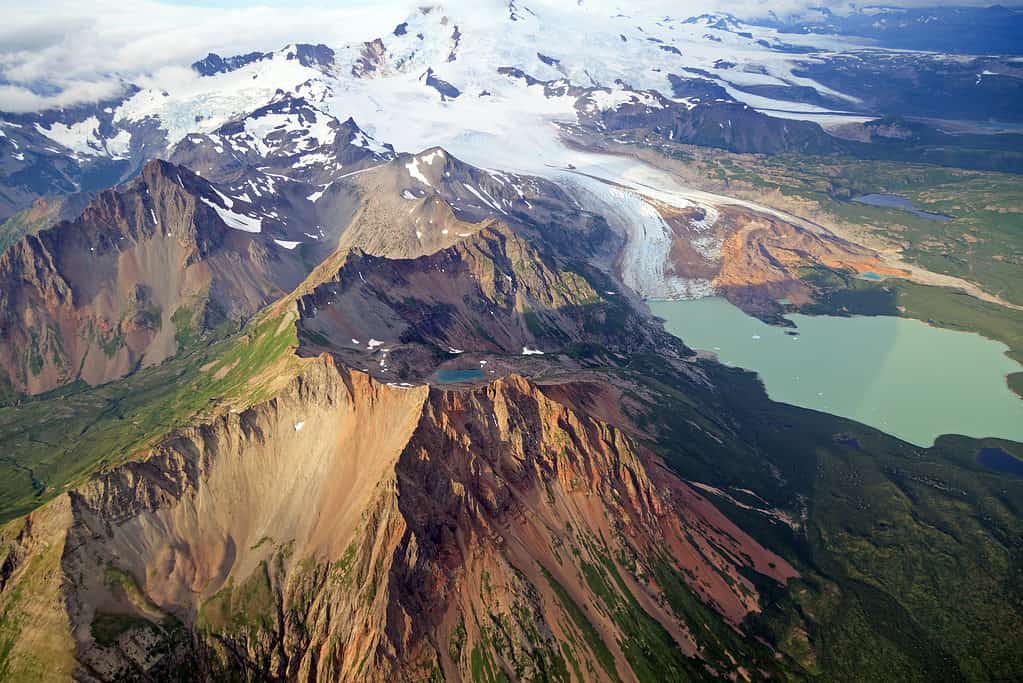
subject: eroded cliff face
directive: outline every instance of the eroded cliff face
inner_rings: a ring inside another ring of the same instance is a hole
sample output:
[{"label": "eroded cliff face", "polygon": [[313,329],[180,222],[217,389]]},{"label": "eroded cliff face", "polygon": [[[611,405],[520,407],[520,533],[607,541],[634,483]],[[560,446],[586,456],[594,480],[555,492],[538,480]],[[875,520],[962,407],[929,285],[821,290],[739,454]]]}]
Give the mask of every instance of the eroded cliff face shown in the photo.
[{"label": "eroded cliff face", "polygon": [[614,236],[600,217],[584,209],[556,184],[538,177],[487,170],[467,164],[440,148],[432,148],[415,155],[403,154],[392,161],[346,179],[359,188],[360,206],[338,244],[341,251],[357,248],[373,255],[394,258],[412,258],[432,254],[460,243],[466,238],[498,223],[508,226],[521,234],[543,239],[530,239],[562,254],[584,258],[609,257],[614,248]]},{"label": "eroded cliff face", "polygon": [[[579,410],[576,398],[603,403],[615,400],[560,384],[545,390],[513,375],[476,389],[459,392],[432,392],[417,430],[399,463],[399,505],[417,542],[416,565],[401,568],[409,585],[426,588],[401,600],[414,612],[440,616],[433,639],[441,644],[440,663],[447,680],[478,680],[477,666],[505,672],[512,680],[540,677],[628,680],[651,670],[666,678],[714,672],[738,673],[727,660],[720,660],[703,632],[706,616],[735,625],[759,606],[757,591],[743,573],[747,568],[781,583],[796,573],[785,562],[757,544],[664,467],[626,432]],[[670,592],[709,608],[701,618],[668,596]]]},{"label": "eroded cliff face", "polygon": [[[57,591],[43,633],[73,639],[80,680],[111,680],[120,676],[172,679],[187,670],[191,678],[216,679],[229,669],[248,679],[331,680],[492,680],[543,677],[552,680],[633,680],[651,670],[666,675],[759,675],[772,669],[773,652],[742,633],[744,616],[760,609],[759,582],[784,584],[796,571],[747,536],[622,429],[587,414],[616,415],[611,396],[591,386],[564,384],[543,388],[515,375],[460,391],[383,385],[322,355],[272,400],[174,434],[138,460],[109,471],[31,515],[51,515],[57,561],[50,576]],[[37,553],[11,535],[0,608],[10,610]],[[755,662],[760,670],[739,668],[735,661]]]},{"label": "eroded cliff face", "polygon": [[104,191],[76,219],[22,239],[0,255],[0,366],[3,378],[17,389],[34,395],[80,378],[93,385],[121,377],[140,365],[154,365],[174,354],[182,340],[225,319],[244,319],[295,286],[305,275],[305,266],[293,255],[276,250],[269,238],[228,228],[204,197],[215,192],[209,184],[185,169],[157,161],[147,164],[140,177],[123,189]]}]

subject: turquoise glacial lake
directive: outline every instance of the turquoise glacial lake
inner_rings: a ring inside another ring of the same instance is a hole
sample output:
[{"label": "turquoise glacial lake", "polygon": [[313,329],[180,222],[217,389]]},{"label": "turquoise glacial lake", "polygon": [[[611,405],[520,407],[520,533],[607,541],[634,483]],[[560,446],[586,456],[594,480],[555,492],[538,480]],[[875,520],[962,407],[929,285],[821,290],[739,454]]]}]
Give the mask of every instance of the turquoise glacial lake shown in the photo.
[{"label": "turquoise glacial lake", "polygon": [[440,384],[467,382],[484,379],[486,377],[480,368],[470,368],[468,369],[444,369],[438,370],[435,374],[435,380]]},{"label": "turquoise glacial lake", "polygon": [[888,316],[839,317],[791,315],[797,336],[752,318],[720,297],[684,301],[648,301],[651,310],[666,321],[666,329],[682,339],[690,348],[714,352],[721,362],[758,372],[771,399],[850,418],[921,446],[930,446],[938,435],[950,433],[976,437],[998,437],[1023,443],[1023,401],[1008,388],[1005,376],[1022,368],[1003,354],[1008,347],[975,334],[932,327],[920,321]]}]

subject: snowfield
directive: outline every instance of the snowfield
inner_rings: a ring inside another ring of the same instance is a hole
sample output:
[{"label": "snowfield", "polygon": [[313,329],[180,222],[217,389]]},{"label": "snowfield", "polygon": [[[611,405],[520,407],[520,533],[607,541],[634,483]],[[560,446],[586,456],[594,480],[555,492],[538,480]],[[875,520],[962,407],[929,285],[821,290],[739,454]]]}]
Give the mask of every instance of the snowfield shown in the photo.
[{"label": "snowfield", "polygon": [[[564,186],[584,207],[602,213],[628,241],[620,264],[626,283],[645,297],[668,298],[702,296],[713,292],[710,282],[677,277],[667,260],[672,240],[667,226],[647,198],[679,207],[702,206],[710,227],[715,219],[714,206],[740,202],[679,187],[673,177],[635,161],[571,150],[561,142],[561,127],[578,122],[577,105],[586,112],[605,111],[626,105],[665,106],[654,93],[692,107],[692,101],[673,97],[671,76],[708,78],[748,106],[790,118],[801,118],[829,125],[865,119],[821,107],[749,94],[740,88],[761,85],[806,85],[853,104],[856,100],[793,73],[799,62],[819,57],[784,49],[793,42],[821,51],[842,51],[864,46],[848,39],[816,35],[781,35],[770,29],[743,25],[730,19],[699,17],[700,7],[680,8],[677,2],[649,0],[638,5],[599,0],[573,3],[556,0],[534,0],[526,10],[499,0],[454,0],[443,5],[380,8],[381,13],[393,11],[396,30],[345,45],[331,45],[335,62],[303,65],[290,45],[233,71],[141,89],[112,110],[113,135],[95,116],[38,130],[77,158],[102,156],[117,159],[129,155],[134,131],[146,127],[162,130],[168,149],[190,134],[209,134],[238,116],[256,110],[285,93],[302,97],[330,116],[309,117],[269,112],[247,119],[243,129],[228,136],[211,135],[217,150],[251,148],[266,156],[282,145],[307,152],[299,166],[331,162],[320,149],[334,142],[338,123],[351,117],[362,130],[354,143],[389,154],[382,142],[413,156],[404,168],[416,183],[431,188],[435,162],[444,162],[442,149],[501,178],[500,171],[545,177]],[[261,233],[262,219],[234,208],[229,197],[207,201],[230,228]],[[480,188],[464,186],[481,204],[502,213],[507,209]],[[720,246],[710,234],[693,244],[705,257],[719,257]],[[314,203],[324,194],[325,186],[306,196]],[[578,88],[599,88],[580,101]],[[252,186],[255,197],[275,190]],[[294,249],[298,242],[278,241],[281,248]]]}]

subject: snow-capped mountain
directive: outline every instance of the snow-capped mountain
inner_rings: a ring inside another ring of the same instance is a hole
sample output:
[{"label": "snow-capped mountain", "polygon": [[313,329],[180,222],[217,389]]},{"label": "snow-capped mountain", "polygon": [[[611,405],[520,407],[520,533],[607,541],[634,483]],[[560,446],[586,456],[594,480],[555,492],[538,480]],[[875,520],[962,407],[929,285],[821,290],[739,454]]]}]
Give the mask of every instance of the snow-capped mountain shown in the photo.
[{"label": "snow-capped mountain", "polygon": [[[865,52],[863,40],[812,34],[794,37],[771,27],[751,26],[728,14],[676,16],[668,3],[621,13],[604,3],[470,3],[457,0],[449,4],[418,7],[406,16],[396,15],[394,30],[358,43],[331,46],[294,43],[275,51],[229,56],[210,54],[192,64],[193,78],[163,86],[129,87],[119,100],[35,115],[0,115],[0,148],[5,151],[0,168],[0,218],[22,208],[39,195],[97,189],[130,177],[148,158],[167,157],[188,136],[210,136],[207,145],[228,146],[239,159],[268,154],[279,167],[310,141],[294,136],[288,127],[308,127],[315,138],[318,122],[299,115],[271,138],[284,148],[268,147],[250,130],[224,128],[240,115],[273,105],[283,94],[304,101],[340,121],[350,120],[374,139],[410,154],[436,145],[481,167],[550,175],[549,169],[577,163],[559,138],[562,127],[593,123],[597,101],[604,130],[613,130],[622,110],[637,114],[635,102],[662,98],[654,126],[673,139],[743,151],[774,151],[794,143],[797,149],[828,150],[831,138],[807,123],[786,124],[782,119],[832,126],[859,122],[909,105],[903,81],[875,77],[887,59],[900,60],[892,73],[924,78],[937,71],[956,73],[946,96],[930,105],[967,117],[981,103],[984,109],[1010,112],[1021,84],[1018,65],[992,58],[945,63],[941,57]],[[774,140],[768,144],[727,133],[748,116],[752,126]],[[665,125],[664,112],[676,112],[696,121]],[[304,154],[308,177],[316,174],[317,161]],[[278,124],[263,120],[268,135]]]},{"label": "snow-capped mountain", "polygon": [[[974,376],[972,349],[984,343],[993,357],[970,396],[1020,391],[1017,289],[1019,186],[1007,171],[1023,174],[1023,135],[971,130],[971,119],[1023,120],[1023,64],[1010,58],[962,58],[878,49],[859,40],[791,32],[649,0],[454,0],[398,13],[352,43],[204,49],[98,103],[0,118],[0,221],[0,267],[0,680],[67,681],[552,681],[1013,680],[1023,668],[1019,599],[1019,437],[1006,394],[993,403],[997,430],[934,418],[929,437],[886,435],[898,405],[877,403],[900,350],[930,342],[910,329],[959,338],[951,352],[921,350],[899,387],[939,366]],[[795,352],[778,366],[818,397],[786,404],[732,350],[741,346],[777,356],[780,344]],[[756,321],[668,313],[678,299],[720,296]],[[909,399],[912,423],[939,412],[926,382]],[[896,191],[914,212],[848,201]],[[864,330],[840,348],[827,314]],[[833,386],[854,400],[855,410],[833,409]],[[928,118],[961,117],[948,131]]]},{"label": "snow-capped mountain", "polygon": [[[841,153],[874,158],[878,146],[895,155],[908,144],[898,139],[846,140],[828,133],[832,125],[857,125],[871,117],[848,113],[893,102],[875,94],[900,90],[895,78],[883,88],[850,76],[891,60],[896,72],[924,77],[935,63],[969,81],[944,106],[992,97],[1011,104],[1017,77],[969,75],[975,61],[937,62],[934,56],[859,52],[856,43],[832,37],[806,36],[805,46],[793,46],[776,29],[750,26],[729,15],[674,16],[649,10],[628,15],[602,7],[541,2],[494,7],[463,4],[421,7],[397,18],[393,30],[358,43],[332,46],[292,43],[278,50],[225,57],[213,53],[191,65],[192,78],[166,87],[129,88],[121,99],[66,110],[0,117],[0,219],[28,206],[38,197],[100,190],[130,179],[151,158],[169,159],[213,183],[200,200],[230,229],[257,234],[276,248],[301,251],[314,263],[340,248],[357,247],[393,256],[414,257],[449,247],[495,220],[522,224],[571,223],[580,209],[606,215],[625,246],[619,268],[625,284],[643,296],[688,296],[718,291],[711,274],[721,266],[721,235],[699,228],[736,200],[690,191],[670,175],[633,160],[585,149],[632,140],[648,145],[699,145],[746,153]],[[704,249],[699,268],[671,264],[675,230],[663,207],[679,213]],[[984,69],[1015,73],[1012,63],[985,58]],[[824,85],[833,81],[849,92]]]},{"label": "snow-capped mountain", "polygon": [[[129,177],[146,159],[165,155],[189,134],[211,134],[236,116],[269,103],[279,91],[304,98],[343,121],[353,116],[365,130],[410,153],[435,144],[445,146],[466,158],[494,167],[493,142],[528,121],[536,142],[517,146],[520,156],[534,159],[551,141],[551,128],[543,122],[553,117],[573,119],[575,100],[502,77],[498,70],[512,68],[544,82],[559,80],[578,87],[635,88],[672,92],[670,78],[713,69],[716,62],[726,61],[742,66],[712,80],[736,95],[735,86],[764,82],[811,83],[794,76],[791,56],[765,47],[755,39],[777,40],[772,29],[757,29],[747,37],[736,32],[733,23],[719,27],[657,15],[627,16],[584,5],[568,7],[545,2],[497,7],[457,2],[449,6],[427,6],[395,19],[395,29],[385,36],[367,36],[365,43],[337,46],[293,44],[275,51],[223,57],[213,53],[191,65],[196,78],[162,87],[129,87],[119,100],[30,116],[2,115],[5,136],[22,147],[5,156],[4,185],[20,188],[6,191],[4,216],[39,194],[93,188],[89,179],[101,170],[106,183]],[[28,149],[56,157],[34,172],[35,157],[20,158]],[[31,175],[63,177],[60,185],[25,181]],[[812,44],[829,49],[841,43],[831,38],[810,37]],[[514,166],[527,169],[521,157]],[[762,97],[750,104],[766,105]]]},{"label": "snow-capped mountain", "polygon": [[270,103],[229,121],[210,133],[191,133],[175,145],[168,157],[175,163],[186,166],[221,188],[211,203],[229,227],[252,232],[266,232],[288,248],[325,239],[323,249],[332,250],[345,223],[332,213],[338,208],[332,203],[330,189],[335,182],[392,160],[396,155],[390,146],[381,144],[363,132],[353,120],[340,121],[302,99],[281,91]]}]

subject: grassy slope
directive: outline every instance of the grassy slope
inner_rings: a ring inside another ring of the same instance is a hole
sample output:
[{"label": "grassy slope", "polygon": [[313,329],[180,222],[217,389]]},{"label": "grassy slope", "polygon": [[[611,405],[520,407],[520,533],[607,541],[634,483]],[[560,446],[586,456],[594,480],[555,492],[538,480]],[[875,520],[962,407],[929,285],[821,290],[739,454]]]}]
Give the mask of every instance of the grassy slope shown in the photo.
[{"label": "grassy slope", "polygon": [[[20,682],[69,681],[75,668],[74,643],[70,635],[66,618],[57,606],[61,604],[60,579],[60,563],[64,544],[62,539],[54,538],[29,559],[24,571],[25,578],[9,589],[0,605],[0,681]],[[0,557],[6,549],[3,545],[9,539],[15,537],[25,524],[23,519],[0,526]]]},{"label": "grassy slope", "polygon": [[55,196],[42,201],[11,216],[5,221],[0,224],[0,253],[26,235],[36,233],[43,229],[48,227],[58,220],[65,199],[59,196]]},{"label": "grassy slope", "polygon": [[[687,179],[706,189],[741,194],[826,224],[833,223],[847,225],[903,250],[905,259],[935,272],[961,277],[978,283],[984,289],[1014,303],[1023,304],[1023,183],[1018,175],[976,171],[891,161],[864,161],[841,157],[810,157],[737,155],[703,149],[660,147],[656,151],[686,162]],[[869,193],[893,193],[906,197],[923,210],[955,216],[947,223],[919,217],[905,211],[870,206],[849,201],[851,197]]]},{"label": "grassy slope", "polygon": [[[245,331],[206,346],[198,346],[158,366],[142,371],[120,381],[96,387],[77,384],[0,409],[0,521],[26,513],[96,471],[129,457],[174,428],[190,425],[199,415],[225,400],[240,398],[252,403],[268,396],[250,381],[297,343],[293,324],[282,324],[282,315],[271,315],[254,320]],[[287,362],[297,365],[297,358]]]}]

